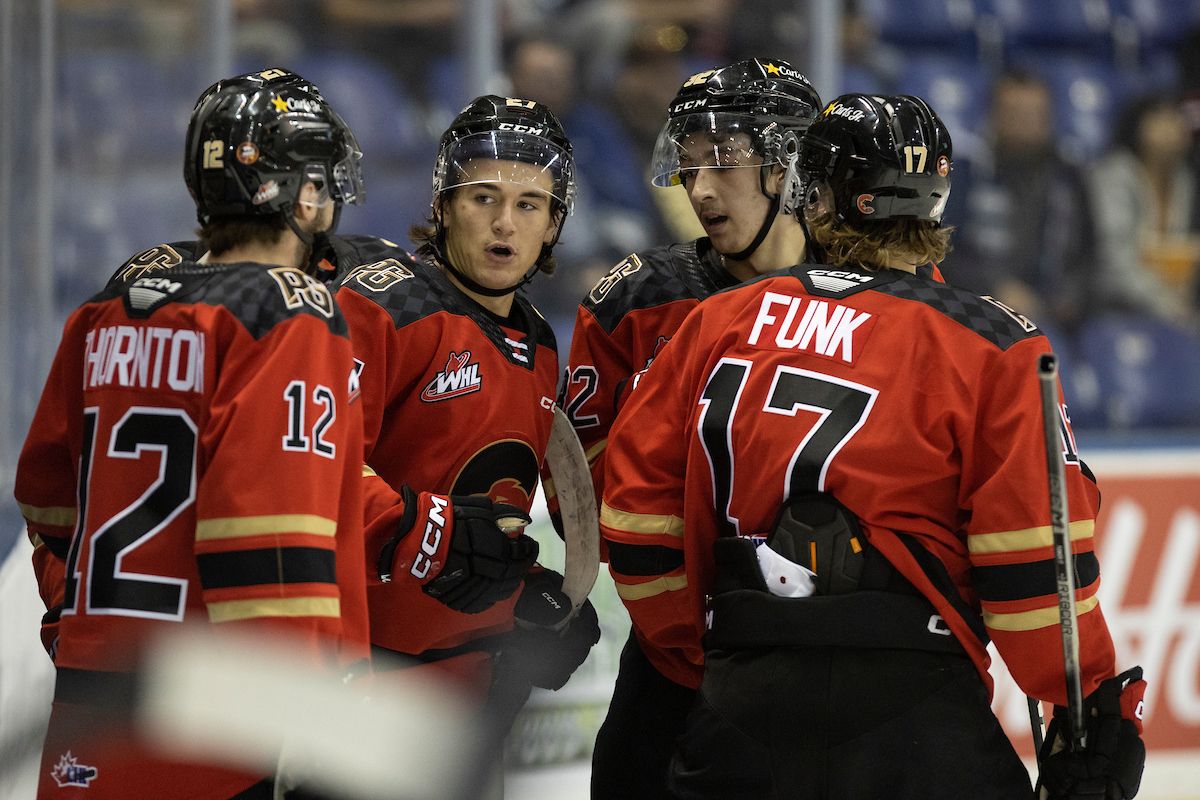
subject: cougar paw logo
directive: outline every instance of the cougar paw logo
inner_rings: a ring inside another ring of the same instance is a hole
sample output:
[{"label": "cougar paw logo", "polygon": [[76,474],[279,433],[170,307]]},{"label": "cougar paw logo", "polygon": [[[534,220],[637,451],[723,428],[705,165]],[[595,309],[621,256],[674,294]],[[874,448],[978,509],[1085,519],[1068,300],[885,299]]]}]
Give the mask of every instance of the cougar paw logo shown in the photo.
[{"label": "cougar paw logo", "polygon": [[69,751],[61,756],[55,766],[51,769],[50,774],[59,787],[76,787],[89,788],[90,784],[98,775],[98,768],[78,763],[78,759]]},{"label": "cougar paw logo", "polygon": [[461,396],[482,390],[482,381],[478,362],[470,363],[471,352],[465,349],[461,354],[451,351],[445,366],[424,388],[421,394],[422,402],[436,402]]}]

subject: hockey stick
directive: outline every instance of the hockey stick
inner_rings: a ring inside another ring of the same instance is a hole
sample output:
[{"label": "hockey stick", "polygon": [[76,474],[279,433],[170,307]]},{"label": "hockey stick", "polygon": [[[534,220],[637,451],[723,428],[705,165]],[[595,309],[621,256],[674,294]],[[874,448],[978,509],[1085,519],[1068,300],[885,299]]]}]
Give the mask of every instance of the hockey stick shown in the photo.
[{"label": "hockey stick", "polygon": [[1039,358],[1038,371],[1041,393],[1045,450],[1048,470],[1052,537],[1067,695],[1067,709],[1071,748],[1078,753],[1086,746],[1086,721],[1084,715],[1080,669],[1074,567],[1069,530],[1069,513],[1062,445],[1060,406],[1058,400],[1058,363],[1055,354],[1047,353]]},{"label": "hockey stick", "polygon": [[[562,591],[571,599],[572,609],[560,624],[560,630],[570,623],[584,603],[598,576],[599,564],[599,518],[591,475],[583,448],[568,418],[562,410],[555,405],[551,433],[544,458],[554,483],[561,513],[565,547]],[[528,698],[532,688],[524,674],[507,668],[501,651],[489,699],[490,722],[496,738],[500,740],[506,737],[516,717]]]},{"label": "hockey stick", "polygon": [[571,599],[575,613],[582,605],[596,582],[599,566],[599,533],[597,505],[590,471],[583,448],[568,418],[560,408],[555,405],[553,424],[545,458],[552,477],[559,502],[566,548],[564,571],[563,592]]}]

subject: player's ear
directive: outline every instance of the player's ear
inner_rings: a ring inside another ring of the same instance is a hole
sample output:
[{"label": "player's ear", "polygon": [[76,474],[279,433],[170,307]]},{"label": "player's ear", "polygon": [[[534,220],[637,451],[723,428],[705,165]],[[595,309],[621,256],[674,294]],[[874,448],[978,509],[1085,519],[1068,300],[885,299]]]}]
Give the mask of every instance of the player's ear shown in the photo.
[{"label": "player's ear", "polygon": [[301,188],[293,211],[298,221],[305,222],[311,221],[317,217],[323,204],[320,192],[315,183],[311,181],[305,181]]}]

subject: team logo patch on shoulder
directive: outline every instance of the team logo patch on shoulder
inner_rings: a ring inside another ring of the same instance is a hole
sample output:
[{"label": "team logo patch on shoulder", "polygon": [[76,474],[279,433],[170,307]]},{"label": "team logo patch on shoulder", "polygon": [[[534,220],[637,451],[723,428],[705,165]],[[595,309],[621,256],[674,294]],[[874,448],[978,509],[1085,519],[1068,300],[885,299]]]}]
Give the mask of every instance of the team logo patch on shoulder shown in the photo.
[{"label": "team logo patch on shoulder", "polygon": [[818,267],[796,269],[795,273],[811,294],[824,297],[845,297],[887,281],[889,277],[846,269]]},{"label": "team logo patch on shoulder", "polygon": [[468,349],[460,353],[450,352],[446,365],[425,387],[420,395],[423,402],[436,402],[455,398],[482,390],[482,381],[478,362],[470,363],[471,353]]},{"label": "team logo patch on shoulder", "polygon": [[49,773],[60,788],[70,787],[90,788],[90,783],[98,777],[98,768],[79,763],[77,758],[69,751],[62,755]]}]

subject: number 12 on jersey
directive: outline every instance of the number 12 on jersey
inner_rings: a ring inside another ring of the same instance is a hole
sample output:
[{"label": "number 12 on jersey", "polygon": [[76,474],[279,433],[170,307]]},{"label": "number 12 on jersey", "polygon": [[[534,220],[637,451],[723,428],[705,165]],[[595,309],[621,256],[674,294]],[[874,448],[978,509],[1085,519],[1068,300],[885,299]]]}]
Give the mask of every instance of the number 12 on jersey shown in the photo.
[{"label": "number 12 on jersey", "polygon": [[[772,498],[763,496],[763,479],[774,480],[774,476],[763,476],[761,463],[739,463],[733,440],[735,420],[754,414],[767,414],[796,417],[799,410],[814,412],[820,417],[802,437],[791,454],[778,503],[803,492],[824,491],[829,467],[834,457],[864,424],[874,404],[879,390],[818,372],[784,365],[776,366],[762,408],[742,407],[742,397],[756,365],[744,359],[722,358],[710,374],[699,402],[704,407],[696,426],[712,472],[715,507],[722,511],[736,534],[742,534],[739,520],[732,507],[734,488],[740,470],[742,480],[754,482],[752,493],[758,503]],[[751,420],[751,436],[769,436],[778,444],[776,430],[786,429],[766,419]]]}]

